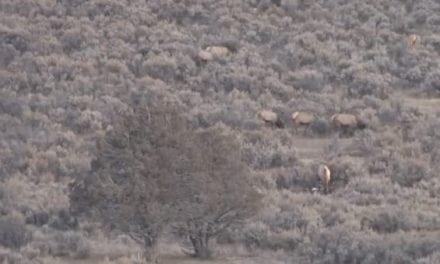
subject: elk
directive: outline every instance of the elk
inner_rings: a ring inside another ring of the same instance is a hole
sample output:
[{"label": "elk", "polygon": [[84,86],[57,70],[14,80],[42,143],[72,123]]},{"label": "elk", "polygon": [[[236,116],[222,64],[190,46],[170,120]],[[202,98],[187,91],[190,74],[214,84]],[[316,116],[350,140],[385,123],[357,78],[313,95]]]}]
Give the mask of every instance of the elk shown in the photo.
[{"label": "elk", "polygon": [[284,125],[275,112],[268,110],[263,110],[258,113],[258,117],[264,121],[266,123],[270,124],[271,126],[275,126],[279,128],[284,128]]},{"label": "elk", "polygon": [[209,46],[204,49],[200,50],[197,55],[198,60],[201,62],[206,62],[214,60],[216,58],[223,57],[227,55],[230,51],[227,47],[221,46]]},{"label": "elk", "polygon": [[305,112],[294,112],[291,116],[292,120],[293,120],[295,132],[297,132],[297,127],[300,126],[305,126],[304,133],[303,131],[304,135],[305,135],[310,126],[316,119],[315,115],[313,113]]},{"label": "elk", "polygon": [[366,125],[359,117],[352,114],[347,114],[341,113],[343,114],[337,114],[333,115],[330,119],[331,123],[334,127],[338,129],[342,129],[346,133],[351,130],[352,134],[354,131],[354,129],[362,129],[366,128]]},{"label": "elk", "polygon": [[415,47],[416,44],[420,42],[420,38],[421,39],[419,35],[414,34],[410,34],[408,37],[408,43],[410,47]]},{"label": "elk", "polygon": [[321,164],[318,168],[318,174],[321,181],[322,189],[325,194],[329,193],[329,186],[331,178],[331,173],[329,168],[328,167],[328,166]]},{"label": "elk", "polygon": [[213,55],[209,52],[205,50],[200,50],[198,54],[197,53],[198,58],[202,61],[209,61],[213,60]]},{"label": "elk", "polygon": [[210,46],[205,49],[205,50],[210,53],[215,57],[222,57],[228,54],[229,53],[229,49],[227,47],[221,46]]}]

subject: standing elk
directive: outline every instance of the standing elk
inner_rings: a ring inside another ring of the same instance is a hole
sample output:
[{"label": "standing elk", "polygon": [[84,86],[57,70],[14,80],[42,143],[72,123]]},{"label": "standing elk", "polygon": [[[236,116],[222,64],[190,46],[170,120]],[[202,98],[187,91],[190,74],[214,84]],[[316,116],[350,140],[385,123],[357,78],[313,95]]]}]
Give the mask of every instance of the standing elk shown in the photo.
[{"label": "standing elk", "polygon": [[359,117],[352,114],[335,114],[330,118],[331,123],[335,128],[344,130],[343,131],[345,135],[346,134],[351,131],[350,135],[354,133],[354,129],[364,129],[366,128],[366,124]]},{"label": "standing elk", "polygon": [[419,43],[421,38],[420,37],[419,35],[414,34],[410,34],[408,37],[408,43],[410,47],[415,47],[417,43]]},{"label": "standing elk", "polygon": [[331,173],[329,168],[328,167],[328,166],[321,164],[318,169],[318,174],[321,181],[322,189],[325,194],[329,193],[330,189],[329,188],[331,177]]},{"label": "standing elk", "polygon": [[297,127],[300,126],[305,126],[304,133],[303,131],[304,135],[305,135],[310,126],[316,119],[315,115],[313,113],[305,112],[294,112],[291,116],[292,119],[294,124],[294,129],[296,133],[297,131]]},{"label": "standing elk", "polygon": [[266,123],[270,124],[271,126],[275,126],[279,128],[284,128],[284,125],[275,112],[268,110],[263,110],[258,113],[258,117],[264,121]]}]

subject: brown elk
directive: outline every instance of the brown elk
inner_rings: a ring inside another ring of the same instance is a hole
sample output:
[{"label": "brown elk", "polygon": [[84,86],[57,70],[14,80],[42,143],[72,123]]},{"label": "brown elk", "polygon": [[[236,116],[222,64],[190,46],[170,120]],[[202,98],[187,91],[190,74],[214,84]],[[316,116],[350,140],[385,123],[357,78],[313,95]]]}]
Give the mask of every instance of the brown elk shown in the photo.
[{"label": "brown elk", "polygon": [[331,177],[331,173],[329,168],[328,167],[328,166],[321,164],[318,169],[318,174],[321,181],[322,189],[325,194],[329,193],[330,189],[329,188]]},{"label": "brown elk", "polygon": [[421,39],[419,35],[414,34],[410,34],[408,37],[408,43],[410,47],[415,47],[416,44],[420,42],[420,38]]},{"label": "brown elk", "polygon": [[294,112],[291,116],[292,120],[293,120],[295,132],[297,132],[297,127],[300,126],[305,126],[304,133],[303,131],[304,135],[305,135],[311,124],[316,120],[316,116],[312,113],[306,112]]},{"label": "brown elk", "polygon": [[366,123],[361,120],[358,116],[351,114],[336,114],[331,117],[330,121],[334,128],[341,129],[346,133],[349,132],[354,133],[354,129],[362,129],[366,128]]},{"label": "brown elk", "polygon": [[205,50],[200,50],[198,54],[198,58],[202,61],[209,61],[213,60],[214,57],[213,56],[211,53]]},{"label": "brown elk", "polygon": [[229,53],[229,49],[227,47],[221,46],[210,46],[205,49],[205,50],[210,53],[215,57],[221,57],[225,56]]},{"label": "brown elk", "polygon": [[284,125],[275,112],[268,110],[263,110],[258,113],[258,117],[264,121],[265,122],[273,126],[275,126],[279,128],[284,128]]},{"label": "brown elk", "polygon": [[209,46],[204,49],[205,50],[200,50],[197,55],[198,59],[203,62],[211,61],[215,58],[223,57],[227,55],[230,51],[227,47],[221,46]]}]

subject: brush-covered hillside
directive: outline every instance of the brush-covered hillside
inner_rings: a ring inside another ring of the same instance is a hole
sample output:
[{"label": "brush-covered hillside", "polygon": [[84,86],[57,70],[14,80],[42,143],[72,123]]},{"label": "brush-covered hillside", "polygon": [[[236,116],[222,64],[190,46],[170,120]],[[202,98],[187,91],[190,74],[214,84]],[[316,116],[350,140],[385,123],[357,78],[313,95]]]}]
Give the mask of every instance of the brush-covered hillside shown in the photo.
[{"label": "brush-covered hillside", "polygon": [[[190,255],[198,247],[192,235],[200,224],[192,216],[197,213],[231,206],[232,220],[214,232],[209,227],[224,220],[226,213],[207,223],[204,232],[212,232],[206,263],[363,263],[408,263],[427,264],[440,263],[440,3],[435,0],[90,0],[0,0],[0,261],[6,263],[145,263],[145,251],[154,252],[162,263],[194,263]],[[363,129],[335,126],[330,117],[339,113],[353,114],[366,125]],[[328,193],[322,189],[318,173],[321,164],[326,164],[332,173]],[[308,126],[294,123],[291,117],[295,111],[312,113],[315,118]],[[262,110],[271,110],[277,115],[276,122],[265,122],[257,114]],[[175,229],[175,220],[188,225]],[[100,185],[102,176],[113,184]],[[133,227],[143,225],[147,233]],[[188,193],[201,195],[188,198]]]}]

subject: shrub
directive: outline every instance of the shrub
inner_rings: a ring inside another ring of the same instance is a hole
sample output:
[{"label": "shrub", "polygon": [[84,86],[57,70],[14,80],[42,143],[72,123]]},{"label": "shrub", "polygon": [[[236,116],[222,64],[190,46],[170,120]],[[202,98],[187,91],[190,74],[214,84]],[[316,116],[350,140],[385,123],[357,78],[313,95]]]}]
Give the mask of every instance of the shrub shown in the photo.
[{"label": "shrub", "polygon": [[440,70],[435,71],[431,72],[427,75],[427,76],[423,85],[425,92],[430,93],[436,93],[436,94],[440,93]]},{"label": "shrub", "polygon": [[276,178],[276,185],[278,189],[290,189],[295,188],[297,191],[299,187],[302,191],[306,190],[310,190],[314,187],[320,186],[320,181],[315,169],[314,166],[307,166],[300,164],[301,165],[296,165],[285,170],[279,172]]},{"label": "shrub", "polygon": [[18,51],[22,53],[28,50],[28,41],[26,37],[21,34],[12,32],[0,32],[0,43],[9,44],[10,44]]},{"label": "shrub", "polygon": [[6,67],[18,56],[18,52],[16,51],[12,45],[0,45],[0,66],[5,67]]},{"label": "shrub", "polygon": [[331,131],[331,127],[328,121],[322,118],[319,118],[312,123],[310,127],[313,132],[321,136],[330,134]]},{"label": "shrub", "polygon": [[332,159],[328,164],[329,168],[331,172],[331,189],[338,189],[343,187],[348,184],[351,179],[359,176],[365,173],[364,172],[362,166],[354,161],[346,157],[343,156]]},{"label": "shrub", "polygon": [[78,222],[77,218],[70,213],[67,209],[63,209],[59,210],[56,216],[49,222],[49,226],[55,229],[60,230],[64,230],[64,231],[78,228]]},{"label": "shrub", "polygon": [[306,91],[313,92],[318,92],[322,90],[324,83],[324,76],[320,73],[316,71],[312,70],[302,70],[297,72],[296,72],[292,75],[291,76],[293,82],[293,86],[297,89],[302,89]]},{"label": "shrub", "polygon": [[30,264],[35,263],[25,258],[24,258],[22,254],[14,251],[0,249],[0,261],[1,263],[16,264]]},{"label": "shrub", "polygon": [[42,226],[48,223],[49,219],[49,215],[47,212],[41,211],[33,212],[35,211],[30,211],[29,213],[28,211],[25,221],[26,224],[31,224],[37,226]]},{"label": "shrub", "polygon": [[155,79],[159,79],[167,83],[169,83],[173,81],[178,71],[177,67],[178,67],[177,63],[173,57],[163,54],[161,55],[157,55],[153,56],[147,60],[143,63],[141,72],[140,76],[148,75],[150,77]]},{"label": "shrub", "polygon": [[404,213],[394,210],[388,209],[381,210],[371,217],[369,221],[368,226],[377,232],[382,233],[392,233],[396,232],[400,230],[410,230],[410,224],[408,223]]},{"label": "shrub", "polygon": [[261,248],[268,240],[269,233],[269,229],[267,226],[260,222],[254,223],[256,222],[253,222],[248,224],[240,231],[243,235],[243,242],[249,250],[250,249]]},{"label": "shrub", "polygon": [[63,50],[67,53],[70,53],[74,51],[79,51],[82,47],[83,49],[84,43],[85,41],[81,31],[78,29],[72,29],[70,30],[64,31],[62,36],[61,38],[61,42],[63,46]]},{"label": "shrub", "polygon": [[31,235],[26,229],[25,225],[11,219],[0,219],[0,245],[9,248],[18,249],[27,244],[31,239]]},{"label": "shrub", "polygon": [[390,170],[387,174],[388,178],[389,177],[394,181],[405,187],[411,187],[420,181],[429,179],[431,177],[431,173],[429,164],[425,161],[415,158],[407,158],[403,159],[401,158],[397,158],[392,161],[390,166]]},{"label": "shrub", "polygon": [[81,234],[70,231],[66,232],[57,232],[53,235],[49,244],[49,254],[53,256],[67,256],[84,259],[90,255],[90,245],[88,241]]},{"label": "shrub", "polygon": [[293,139],[284,131],[280,132],[279,134],[275,132],[267,133],[257,131],[253,132],[248,132],[242,134],[241,143],[244,161],[255,169],[265,169],[277,167],[287,167],[292,164],[297,160],[296,154],[294,149],[287,147],[288,146],[292,146],[291,140]]}]

